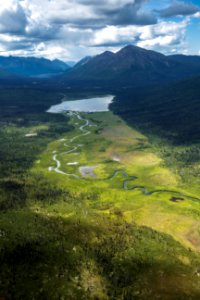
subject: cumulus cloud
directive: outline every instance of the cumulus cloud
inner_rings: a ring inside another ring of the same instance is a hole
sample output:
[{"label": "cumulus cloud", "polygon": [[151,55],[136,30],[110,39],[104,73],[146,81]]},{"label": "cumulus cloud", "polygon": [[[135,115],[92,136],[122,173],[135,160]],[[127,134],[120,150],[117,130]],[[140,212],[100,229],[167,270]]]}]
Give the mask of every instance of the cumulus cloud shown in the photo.
[{"label": "cumulus cloud", "polygon": [[7,0],[9,1],[1,5],[0,10],[0,32],[2,33],[19,34],[23,34],[27,25],[28,21],[24,10],[18,1],[11,1]]},{"label": "cumulus cloud", "polygon": [[[6,0],[1,4],[0,11],[0,51],[4,54],[45,56],[51,58],[58,58],[66,60],[71,59],[78,59],[86,55],[94,55],[107,49],[116,51],[121,47],[131,43],[144,47],[157,50],[169,52],[185,48],[184,38],[186,29],[188,25],[187,21],[167,21],[157,20],[158,15],[151,5],[152,0],[103,0],[99,1],[93,0]],[[159,15],[164,18],[172,12],[176,14],[179,7],[179,14],[186,15],[186,7],[187,9],[187,14],[198,8],[193,5],[188,5],[175,1],[173,1],[171,6],[159,11]],[[161,3],[169,3],[170,0]],[[195,12],[197,17],[197,9]]]},{"label": "cumulus cloud", "polygon": [[102,47],[109,46],[109,47],[116,46],[121,46],[130,43],[137,44],[138,46],[150,49],[158,49],[163,52],[168,53],[173,49],[177,48],[177,50],[184,50],[185,44],[185,32],[189,21],[183,21],[179,23],[173,22],[172,21],[168,22],[164,21],[154,25],[145,26],[145,27],[130,26],[118,28],[114,26],[109,26],[103,29],[96,31],[90,41],[90,44],[100,47],[101,45]]},{"label": "cumulus cloud", "polygon": [[200,11],[200,7],[197,6],[190,3],[186,3],[175,1],[173,1],[172,5],[163,9],[156,11],[159,12],[161,17],[166,18],[168,18],[176,16],[186,16],[193,15],[198,12]]},{"label": "cumulus cloud", "polygon": [[194,18],[200,18],[200,11],[194,14]]},{"label": "cumulus cloud", "polygon": [[[135,24],[140,25],[155,24],[157,20],[153,13],[146,12],[142,10],[143,4],[147,1],[143,0],[118,0],[96,1],[87,1],[77,0],[76,3],[69,1],[62,3],[62,5],[55,10],[49,10],[53,12],[50,14],[49,19],[53,22],[57,24],[69,24],[73,26],[82,26],[91,28],[102,27],[109,25],[126,25]],[[54,3],[55,0],[50,2],[49,6],[51,7],[55,6]],[[60,11],[58,14],[58,9]]]},{"label": "cumulus cloud", "polygon": [[139,1],[135,0],[135,2],[133,3],[129,3],[124,6],[120,9],[113,9],[105,12],[106,17],[110,21],[106,22],[110,25],[143,25],[156,24],[157,20],[155,16],[151,13],[146,13],[148,12],[141,11],[141,6],[144,1]]}]

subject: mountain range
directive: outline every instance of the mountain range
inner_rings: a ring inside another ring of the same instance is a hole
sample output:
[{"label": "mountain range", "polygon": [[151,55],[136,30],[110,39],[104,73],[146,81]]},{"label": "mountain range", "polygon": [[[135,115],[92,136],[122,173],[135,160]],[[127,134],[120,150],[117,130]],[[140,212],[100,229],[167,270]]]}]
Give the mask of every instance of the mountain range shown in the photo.
[{"label": "mountain range", "polygon": [[118,86],[123,87],[135,87],[159,84],[178,80],[188,78],[193,76],[200,75],[200,56],[191,56],[177,55],[167,56],[157,52],[134,46],[128,45],[116,53],[108,51],[94,57],[87,57],[83,59],[72,68],[59,77],[61,81],[67,85],[81,85],[114,87]]},{"label": "mountain range", "polygon": [[18,57],[10,56],[6,57],[4,56],[0,56],[0,78],[5,77],[9,78],[18,76],[27,77],[47,77],[51,75],[59,74],[64,72],[70,68],[66,63],[57,59],[52,61],[44,58],[26,57]]},{"label": "mountain range", "polygon": [[62,61],[58,60],[50,60],[43,58],[27,57],[0,57],[0,76],[1,82],[26,82],[33,83],[29,78],[37,78],[37,85],[41,84],[47,86],[49,85],[57,87],[67,88],[71,87],[80,88],[87,88],[116,89],[120,90],[122,89],[143,87],[160,85],[187,79],[196,76],[200,76],[200,56],[172,55],[167,56],[158,52],[144,49],[136,46],[129,45],[115,53],[107,51],[93,57],[89,56],[82,59],[72,67]]}]

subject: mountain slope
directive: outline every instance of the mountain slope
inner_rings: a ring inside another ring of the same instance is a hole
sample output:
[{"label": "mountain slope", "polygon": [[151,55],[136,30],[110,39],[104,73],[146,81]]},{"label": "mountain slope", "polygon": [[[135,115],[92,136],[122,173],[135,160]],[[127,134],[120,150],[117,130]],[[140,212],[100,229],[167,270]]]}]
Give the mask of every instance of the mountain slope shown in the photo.
[{"label": "mountain slope", "polygon": [[116,53],[108,51],[91,58],[83,63],[78,64],[71,70],[63,75],[61,79],[64,82],[81,84],[82,83],[86,83],[90,85],[98,84],[104,86],[115,86],[119,84],[124,87],[132,87],[148,85],[154,85],[188,77],[195,75],[200,75],[200,67],[194,64],[190,66],[184,61],[163,55],[164,54],[134,46],[127,46]]},{"label": "mountain slope", "polygon": [[188,65],[188,67],[199,68],[200,66],[200,56],[191,56],[193,55],[186,56],[188,55],[177,54],[179,55],[175,55],[169,56],[170,60],[172,60],[178,62],[182,64]]},{"label": "mountain slope", "polygon": [[5,70],[2,68],[0,68],[0,79],[8,78],[12,77],[16,76],[14,75],[6,70]]},{"label": "mountain slope", "polygon": [[138,125],[148,131],[155,132],[161,136],[164,136],[176,143],[194,143],[200,141],[200,83],[200,77],[199,77],[179,82],[178,83],[161,88],[153,88],[141,91],[130,90],[122,93],[117,97],[115,102],[112,105],[112,109],[121,116],[129,123],[134,125]]},{"label": "mountain slope", "polygon": [[28,57],[2,57],[1,55],[0,60],[0,68],[6,71],[22,76],[39,76],[45,74],[55,74],[63,72],[70,68],[70,67],[63,62],[59,60],[53,60],[53,61],[46,59],[42,58]]},{"label": "mountain slope", "polygon": [[87,56],[83,58],[74,65],[74,69],[77,68],[81,67],[90,61],[92,58],[91,56]]}]

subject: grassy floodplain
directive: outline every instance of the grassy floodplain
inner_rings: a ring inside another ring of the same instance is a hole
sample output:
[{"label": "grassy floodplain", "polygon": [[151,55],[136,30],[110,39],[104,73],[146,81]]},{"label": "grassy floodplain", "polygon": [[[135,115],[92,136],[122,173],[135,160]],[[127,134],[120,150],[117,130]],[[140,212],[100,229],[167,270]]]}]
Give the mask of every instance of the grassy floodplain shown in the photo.
[{"label": "grassy floodplain", "polygon": [[[47,148],[42,154],[32,168],[32,172],[39,173],[44,173],[50,180],[77,197],[82,197],[86,200],[85,205],[99,213],[109,214],[116,209],[120,211],[124,215],[124,219],[129,222],[134,221],[141,225],[149,226],[157,230],[166,232],[189,247],[194,249],[199,247],[198,243],[193,243],[192,236],[196,227],[198,237],[198,232],[199,220],[198,222],[200,204],[198,199],[199,195],[194,192],[191,187],[186,187],[182,185],[179,177],[170,170],[166,168],[149,143],[147,137],[129,127],[118,117],[113,115],[111,111],[102,113],[82,114],[83,119],[90,119],[90,125],[86,128],[92,133],[86,136],[82,136],[79,127],[84,121],[77,120],[77,117],[72,117],[71,124],[75,129],[65,136],[58,140],[49,144]],[[60,170],[69,174],[74,174],[80,178],[76,178],[62,174],[58,174],[53,170],[49,171],[49,167],[53,169],[56,165],[52,158],[56,150],[61,164]],[[88,176],[81,176],[79,170],[79,166],[94,166],[93,171],[96,177]],[[139,187],[134,190],[125,190],[123,186],[125,180],[129,180],[127,185],[128,189]],[[78,144],[82,146],[69,153],[65,153]],[[79,137],[71,143],[66,142],[75,136]],[[143,187],[149,192],[153,195],[146,195],[141,187]],[[172,201],[176,197],[182,200]],[[70,165],[77,162],[79,165]],[[124,171],[129,176],[125,177]]]},{"label": "grassy floodplain", "polygon": [[[199,299],[200,293],[199,269],[200,265],[200,240],[199,231],[200,199],[196,190],[182,182],[181,177],[172,169],[167,168],[155,148],[146,136],[126,125],[122,119],[111,112],[104,113],[80,114],[81,119],[76,116],[48,116],[48,122],[41,116],[39,121],[21,125],[15,122],[7,122],[1,132],[2,141],[10,141],[12,148],[7,148],[8,159],[14,147],[18,154],[14,159],[21,161],[13,168],[13,163],[1,179],[1,197],[0,240],[1,260],[0,281],[1,293],[9,299],[150,299]],[[79,167],[93,167],[89,174],[81,175]],[[25,164],[21,165],[28,152],[30,160]],[[29,138],[24,136],[28,133],[37,133],[37,136]],[[86,124],[86,119],[90,122],[81,132],[80,127]],[[76,176],[65,175],[70,173]],[[16,171],[21,170],[21,175]]]}]

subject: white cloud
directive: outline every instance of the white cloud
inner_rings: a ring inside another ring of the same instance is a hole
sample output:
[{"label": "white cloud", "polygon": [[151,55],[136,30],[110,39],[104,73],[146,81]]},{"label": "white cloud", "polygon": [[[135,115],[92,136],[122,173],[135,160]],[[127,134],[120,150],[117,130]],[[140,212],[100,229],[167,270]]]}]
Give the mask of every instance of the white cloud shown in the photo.
[{"label": "white cloud", "polygon": [[131,26],[123,27],[119,28],[114,26],[110,26],[95,32],[93,38],[91,38],[90,43],[92,45],[107,45],[129,43],[135,43],[141,47],[145,47],[150,49],[154,49],[163,47],[162,52],[170,52],[169,47],[176,45],[178,50],[183,49],[184,51],[185,41],[185,34],[188,23],[189,22],[185,20],[178,23],[170,21],[171,22],[162,22],[154,25],[144,26],[146,27]]},{"label": "white cloud", "polygon": [[51,58],[60,58],[65,60],[74,59],[78,59],[86,55],[94,55],[107,49],[112,50],[117,50],[124,45],[132,43],[147,48],[167,52],[185,50],[185,32],[188,25],[187,17],[182,21],[160,21],[157,25],[154,15],[150,10],[146,11],[142,6],[151,0],[103,0],[99,1],[93,0],[6,0],[1,4],[0,11],[0,51],[5,51],[5,54],[45,56]]},{"label": "white cloud", "polygon": [[155,46],[167,46],[171,45],[175,42],[176,42],[177,39],[175,35],[169,36],[165,35],[167,36],[159,36],[151,39],[138,42],[138,46],[143,47],[151,48]]},{"label": "white cloud", "polygon": [[198,13],[195,13],[193,17],[198,18],[200,18],[200,12],[196,12]]},{"label": "white cloud", "polygon": [[0,32],[3,33],[21,34],[25,32],[25,29],[28,22],[26,15],[26,14],[23,8],[17,0],[8,0],[7,2],[3,3],[1,3],[0,10]]},{"label": "white cloud", "polygon": [[[188,20],[183,20],[185,21],[179,22],[180,23],[169,21],[171,22],[162,22],[154,26],[152,26],[148,28],[144,28],[144,32],[142,33],[140,37],[140,41],[138,42],[138,46],[145,47],[149,49],[158,49],[163,51],[161,52],[165,52],[167,53],[171,51],[181,51],[179,50],[184,51],[186,46],[185,41],[186,29],[188,25]],[[174,48],[174,45],[176,45],[176,48]]]},{"label": "white cloud", "polygon": [[198,12],[200,11],[200,7],[192,4],[193,3],[186,3],[174,0],[171,4],[171,5],[163,9],[156,11],[160,13],[161,17],[168,18],[175,16],[188,16],[193,15]]}]

